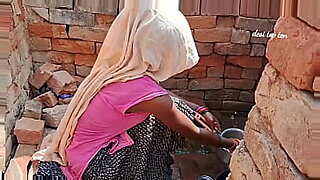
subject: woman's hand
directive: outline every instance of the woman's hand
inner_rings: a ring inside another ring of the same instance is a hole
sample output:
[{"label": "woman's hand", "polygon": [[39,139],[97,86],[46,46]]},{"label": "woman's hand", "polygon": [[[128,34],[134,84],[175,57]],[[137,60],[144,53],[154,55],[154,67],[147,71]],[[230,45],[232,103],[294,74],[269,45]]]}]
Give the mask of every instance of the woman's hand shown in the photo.
[{"label": "woman's hand", "polygon": [[220,123],[216,117],[210,112],[209,111],[207,112],[202,115],[204,118],[205,122],[211,129],[216,131],[221,132],[221,128]]}]

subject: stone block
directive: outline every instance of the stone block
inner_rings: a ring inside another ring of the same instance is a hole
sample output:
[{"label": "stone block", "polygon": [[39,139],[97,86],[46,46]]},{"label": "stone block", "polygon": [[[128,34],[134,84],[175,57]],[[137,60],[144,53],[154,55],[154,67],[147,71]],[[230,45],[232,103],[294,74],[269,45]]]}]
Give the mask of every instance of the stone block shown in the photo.
[{"label": "stone block", "polygon": [[51,144],[54,137],[54,133],[57,131],[55,129],[47,128],[46,127],[44,137],[42,142],[40,146],[40,150],[47,149],[50,145]]},{"label": "stone block", "polygon": [[93,42],[82,41],[78,40],[62,39],[52,39],[52,46],[53,50],[58,51],[73,53],[86,54],[94,54],[95,52],[95,43]]},{"label": "stone block", "polygon": [[216,43],[214,47],[214,52],[221,55],[227,55],[244,56],[249,55],[251,51],[251,45],[247,44],[246,45],[240,44],[222,43]]},{"label": "stone block", "polygon": [[63,70],[61,71],[54,72],[52,76],[47,82],[48,87],[51,88],[56,95],[67,94],[74,94],[77,89],[77,87],[75,79],[66,71]]},{"label": "stone block", "polygon": [[263,59],[264,58],[258,57],[240,56],[228,56],[227,59],[227,63],[231,64],[245,68],[256,69],[258,69],[262,67]]},{"label": "stone block", "polygon": [[189,74],[188,77],[191,78],[205,78],[206,76],[206,71],[207,71],[206,67],[200,66],[196,66],[189,70]]},{"label": "stone block", "polygon": [[94,14],[80,11],[69,10],[63,9],[50,9],[49,12],[49,20],[51,23],[64,24],[72,25],[87,26],[94,26],[95,20]]},{"label": "stone block", "polygon": [[46,52],[33,51],[31,54],[32,56],[32,61],[36,63],[44,63],[49,62],[48,53]]},{"label": "stone block", "polygon": [[210,56],[201,56],[198,64],[196,65],[201,66],[213,66],[215,67],[224,66],[225,62],[225,56],[221,56],[216,54],[214,54]]},{"label": "stone block", "polygon": [[208,67],[207,70],[207,77],[210,78],[222,78],[225,71],[225,70],[224,66],[220,66],[218,67]]},{"label": "stone block", "polygon": [[43,110],[43,118],[45,121],[46,126],[52,127],[53,128],[57,128],[67,109],[68,105],[58,105],[52,108],[47,108]]},{"label": "stone block", "polygon": [[315,77],[313,84],[313,90],[316,92],[320,92],[320,76],[316,76],[318,77]]},{"label": "stone block", "polygon": [[252,48],[251,51],[250,56],[264,56],[265,54],[266,49],[265,45],[259,44],[252,44]]},{"label": "stone block", "polygon": [[108,30],[109,29],[104,28],[86,27],[75,26],[71,26],[69,30],[69,37],[74,39],[78,39],[88,41],[103,42],[107,34]]},{"label": "stone block", "polygon": [[275,29],[275,34],[280,32],[287,35],[289,38],[274,38],[269,41],[267,49],[267,56],[269,61],[276,70],[282,75],[293,85],[297,88],[303,90],[307,90],[312,91],[312,87],[315,76],[319,76],[320,69],[320,65],[319,61],[320,57],[320,45],[319,47],[320,39],[320,32],[317,30],[309,26],[300,20],[290,17],[285,18],[280,18]]},{"label": "stone block", "polygon": [[225,86],[223,87],[228,88],[234,89],[249,90],[253,90],[255,85],[255,81],[254,80],[240,79],[225,79]]},{"label": "stone block", "polygon": [[202,91],[197,91],[181,90],[171,90],[171,92],[179,96],[180,97],[190,97],[194,98],[203,99],[204,97],[204,92]]},{"label": "stone block", "polygon": [[276,21],[275,20],[267,19],[255,18],[251,18],[239,16],[236,19],[235,27],[238,28],[251,31],[255,31],[257,30],[260,32],[272,32],[273,30],[274,25]]},{"label": "stone block", "polygon": [[211,55],[213,52],[213,44],[211,43],[200,43],[196,42],[196,45],[199,55],[203,56],[201,55]]},{"label": "stone block", "polygon": [[40,95],[35,98],[34,97],[34,101],[39,101],[37,102],[43,103],[41,104],[45,107],[54,107],[58,102],[58,101],[54,93],[50,91],[49,91],[45,93]]},{"label": "stone block", "polygon": [[100,54],[99,53],[102,47],[102,43],[97,43],[95,44],[96,48],[96,54]]},{"label": "stone block", "polygon": [[61,70],[65,70],[66,71],[72,76],[76,75],[76,69],[75,64],[71,63],[73,64],[61,64]]},{"label": "stone block", "polygon": [[188,87],[188,79],[169,79],[163,82],[161,82],[162,87],[169,89],[187,89]]},{"label": "stone block", "polygon": [[260,76],[261,72],[260,74],[260,70],[256,69],[243,69],[243,71],[241,75],[241,78],[245,79],[258,80]]},{"label": "stone block", "polygon": [[243,72],[243,69],[242,68],[230,65],[226,65],[225,67],[225,71],[224,76],[226,78],[236,79],[240,79]]},{"label": "stone block", "polygon": [[78,66],[77,64],[76,69],[76,75],[80,76],[81,77],[85,77],[89,75],[92,69],[92,67],[84,66]]},{"label": "stone block", "polygon": [[222,109],[225,110],[236,111],[240,111],[245,112],[250,111],[251,107],[252,109],[253,103],[246,102],[232,101],[223,101],[222,104]]},{"label": "stone block", "polygon": [[27,102],[26,100],[24,112],[23,116],[27,118],[39,119],[41,118],[42,108],[42,104],[39,102],[31,100],[28,100]]},{"label": "stone block", "polygon": [[75,64],[78,65],[86,66],[91,67],[93,66],[97,58],[97,55],[89,55],[77,54],[75,57]]},{"label": "stone block", "polygon": [[218,89],[222,89],[223,87],[223,79],[219,78],[204,78],[202,79],[194,79],[190,81],[189,86],[189,90],[205,90]]},{"label": "stone block", "polygon": [[205,102],[205,106],[212,110],[220,110],[222,107],[222,102],[221,101],[211,100],[206,100]]},{"label": "stone block", "polygon": [[17,158],[25,156],[30,157],[34,154],[37,148],[37,146],[33,145],[19,144],[16,150],[14,158]]},{"label": "stone block", "polygon": [[52,64],[50,63],[45,63],[45,64],[39,67],[39,69],[37,69],[33,75],[29,80],[29,83],[34,87],[38,89],[40,89],[52,75],[53,73],[61,68],[61,66]]},{"label": "stone block", "polygon": [[195,32],[194,35],[195,40],[199,42],[230,42],[232,33],[232,29],[226,28],[213,28],[211,29],[195,29],[194,32]]},{"label": "stone block", "polygon": [[22,118],[16,122],[16,127],[15,125],[14,133],[17,137],[18,141],[20,144],[37,145],[41,142],[42,138],[42,135],[44,130],[44,126],[45,122],[42,120],[37,120],[29,118]]},{"label": "stone block", "polygon": [[232,43],[239,44],[248,44],[248,43],[250,39],[251,34],[250,31],[240,30],[233,30],[231,40]]},{"label": "stone block", "polygon": [[45,23],[40,23],[36,24],[28,24],[28,31],[31,36],[34,36],[46,38],[68,38],[68,36],[66,30],[66,25],[61,25]]},{"label": "stone block", "polygon": [[216,16],[188,16],[186,17],[190,25],[191,29],[207,29],[212,28],[216,26]]},{"label": "stone block", "polygon": [[231,16],[218,16],[217,19],[217,27],[233,27],[235,23],[235,17]]},{"label": "stone block", "polygon": [[33,7],[32,9],[36,14],[42,18],[47,21],[49,21],[49,13],[48,8],[43,8]]}]

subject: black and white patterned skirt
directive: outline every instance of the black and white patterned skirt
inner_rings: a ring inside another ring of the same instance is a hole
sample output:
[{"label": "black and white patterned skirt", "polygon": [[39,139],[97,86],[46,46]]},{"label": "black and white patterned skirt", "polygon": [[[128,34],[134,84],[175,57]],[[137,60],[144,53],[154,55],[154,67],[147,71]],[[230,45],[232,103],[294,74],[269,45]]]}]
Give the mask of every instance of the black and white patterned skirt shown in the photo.
[{"label": "black and white patterned skirt", "polygon": [[[129,135],[135,143],[131,146],[125,147],[112,154],[108,154],[111,146],[103,148],[95,155],[88,165],[82,176],[82,180],[165,180],[170,180],[172,175],[171,165],[173,164],[173,159],[170,154],[179,148],[183,148],[184,144],[184,139],[180,135],[161,123],[161,122],[152,115],[150,115],[146,120],[127,131]],[[39,169],[34,179],[37,180],[65,179],[65,178],[58,164],[54,162],[40,162]],[[177,108],[189,117],[193,122],[194,118],[194,111],[190,108],[180,99],[172,97],[172,99]]]}]

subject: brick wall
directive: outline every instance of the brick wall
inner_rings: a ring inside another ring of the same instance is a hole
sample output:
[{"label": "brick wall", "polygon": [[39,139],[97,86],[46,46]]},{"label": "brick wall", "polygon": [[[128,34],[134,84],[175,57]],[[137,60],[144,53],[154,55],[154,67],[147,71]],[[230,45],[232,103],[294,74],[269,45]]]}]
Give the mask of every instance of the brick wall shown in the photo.
[{"label": "brick wall", "polygon": [[[73,94],[81,82],[89,73],[100,50],[102,43],[115,16],[62,8],[47,7],[29,0],[29,4],[23,4],[22,0],[17,0],[12,3],[14,7],[12,49],[9,61],[11,69],[12,82],[8,90],[8,110],[6,116],[6,159],[17,158],[21,153],[30,155],[37,149],[41,148],[42,138],[46,139],[46,135],[53,132],[59,123],[70,99],[62,96],[66,94]],[[191,26],[199,53],[201,56],[199,64],[191,70],[182,73],[162,83],[163,87],[171,90],[179,95],[197,103],[206,105],[215,111],[222,121],[225,128],[232,126],[243,127],[249,110],[254,104],[254,91],[258,80],[266,62],[265,51],[268,39],[262,38],[252,38],[250,34],[256,30],[263,31],[272,31],[275,20],[230,16],[186,16]],[[28,152],[22,151],[28,148]]]}]

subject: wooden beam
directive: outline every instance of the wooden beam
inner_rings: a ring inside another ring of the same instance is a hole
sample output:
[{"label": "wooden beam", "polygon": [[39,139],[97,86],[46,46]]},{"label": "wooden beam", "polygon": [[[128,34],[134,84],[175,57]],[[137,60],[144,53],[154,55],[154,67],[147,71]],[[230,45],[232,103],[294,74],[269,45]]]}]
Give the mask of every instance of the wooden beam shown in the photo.
[{"label": "wooden beam", "polygon": [[286,17],[290,16],[294,17],[297,17],[297,8],[298,0],[282,0],[281,7],[281,16]]}]

